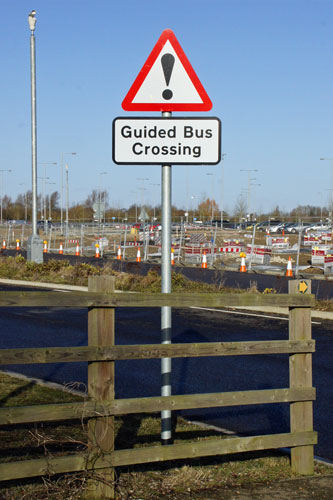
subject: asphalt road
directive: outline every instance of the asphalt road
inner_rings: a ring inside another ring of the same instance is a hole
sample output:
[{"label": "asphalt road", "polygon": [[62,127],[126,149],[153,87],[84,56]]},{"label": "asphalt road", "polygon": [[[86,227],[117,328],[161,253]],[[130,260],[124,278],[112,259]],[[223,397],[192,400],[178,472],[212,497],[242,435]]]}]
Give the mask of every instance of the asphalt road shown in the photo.
[{"label": "asphalt road", "polygon": [[[186,394],[278,388],[289,387],[288,355],[268,355],[264,356],[245,356],[235,357],[174,359],[172,363],[172,389],[174,394]],[[0,348],[68,346],[87,345],[87,310],[15,308],[1,308],[0,321]],[[276,340],[288,338],[288,321],[192,309],[174,309],[172,314],[173,342],[191,342],[257,340]],[[317,399],[314,405],[314,428],[319,432],[319,443],[314,450],[317,456],[333,460],[333,435],[332,396],[333,374],[332,347],[333,323],[326,321],[313,325],[313,336],[316,340],[316,352],[313,357],[313,384],[317,391]],[[262,405],[186,411],[181,413],[191,419],[203,421],[244,435],[267,434],[289,431],[289,410],[287,404]],[[158,396],[160,392],[160,360],[134,360],[116,362],[116,397]],[[160,309],[131,308],[116,310],[116,344],[155,343],[160,342]],[[80,382],[81,386],[86,383],[86,363],[63,364],[13,366],[5,367],[11,371],[60,383]]]}]

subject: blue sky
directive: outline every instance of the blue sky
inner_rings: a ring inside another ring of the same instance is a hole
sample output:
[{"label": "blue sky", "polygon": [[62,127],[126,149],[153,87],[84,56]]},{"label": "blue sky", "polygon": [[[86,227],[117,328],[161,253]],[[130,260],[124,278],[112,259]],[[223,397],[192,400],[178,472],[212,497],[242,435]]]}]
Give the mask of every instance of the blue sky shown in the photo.
[{"label": "blue sky", "polygon": [[[107,188],[112,206],[125,207],[136,200],[136,192],[144,183],[137,178],[146,178],[144,199],[154,203],[160,200],[160,166],[118,166],[112,163],[112,120],[118,116],[159,116],[158,112],[138,113],[122,111],[121,103],[163,30],[172,29],[213,103],[213,110],[192,116],[218,116],[222,122],[222,151],[226,153],[224,165],[224,206],[231,212],[240,195],[247,197],[248,175],[240,169],[255,169],[255,200],[257,211],[271,210],[276,205],[288,210],[299,204],[326,204],[331,184],[330,161],[320,161],[320,157],[333,158],[333,0],[139,0],[97,0],[93,2],[85,0],[0,0],[2,18],[0,35],[1,73],[0,85],[1,115],[1,169],[12,169],[4,174],[4,192],[14,198],[31,185],[30,102],[30,34],[27,17],[32,8],[37,11],[36,39],[37,87],[38,162],[58,162],[58,166],[46,166],[47,175],[53,183],[48,189],[60,189],[60,160],[62,152],[77,152],[76,156],[64,156],[69,165],[70,203],[83,201],[92,189]],[[205,196],[213,195],[219,204],[222,193],[222,166],[173,166],[173,203],[186,208],[186,192],[194,206]],[[39,166],[39,176],[44,176],[44,168]],[[173,116],[187,116],[179,112]]]}]

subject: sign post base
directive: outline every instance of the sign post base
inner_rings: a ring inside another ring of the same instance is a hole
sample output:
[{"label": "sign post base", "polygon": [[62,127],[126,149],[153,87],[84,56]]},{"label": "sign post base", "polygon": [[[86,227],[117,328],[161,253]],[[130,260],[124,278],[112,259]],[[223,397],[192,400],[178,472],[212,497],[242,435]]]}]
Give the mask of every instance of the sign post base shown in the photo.
[{"label": "sign post base", "polygon": [[28,238],[27,247],[27,261],[30,261],[38,263],[43,263],[43,242],[41,238],[37,235],[32,235]]}]

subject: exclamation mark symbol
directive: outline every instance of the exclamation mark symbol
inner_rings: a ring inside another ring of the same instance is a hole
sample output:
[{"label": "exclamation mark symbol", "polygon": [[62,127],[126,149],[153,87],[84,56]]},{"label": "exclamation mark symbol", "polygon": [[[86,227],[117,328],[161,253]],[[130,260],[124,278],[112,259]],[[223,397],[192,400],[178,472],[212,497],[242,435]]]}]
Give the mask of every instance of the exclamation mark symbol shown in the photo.
[{"label": "exclamation mark symbol", "polygon": [[[171,53],[167,53],[162,56],[161,61],[163,71],[165,79],[166,85],[169,86],[175,60],[175,58]],[[166,100],[170,100],[173,96],[173,92],[169,89],[165,89],[162,93],[162,97]]]}]

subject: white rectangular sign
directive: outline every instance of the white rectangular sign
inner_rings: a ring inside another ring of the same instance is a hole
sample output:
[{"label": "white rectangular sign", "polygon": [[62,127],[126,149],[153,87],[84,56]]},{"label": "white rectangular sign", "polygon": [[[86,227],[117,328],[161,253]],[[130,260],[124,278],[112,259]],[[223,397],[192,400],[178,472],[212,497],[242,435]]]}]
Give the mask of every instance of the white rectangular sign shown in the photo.
[{"label": "white rectangular sign", "polygon": [[113,161],[117,164],[140,164],[177,165],[196,164],[201,165],[219,163],[221,158],[221,122],[217,117],[197,118],[187,117],[167,118],[161,117],[157,118],[143,117],[118,117],[113,122]]}]

